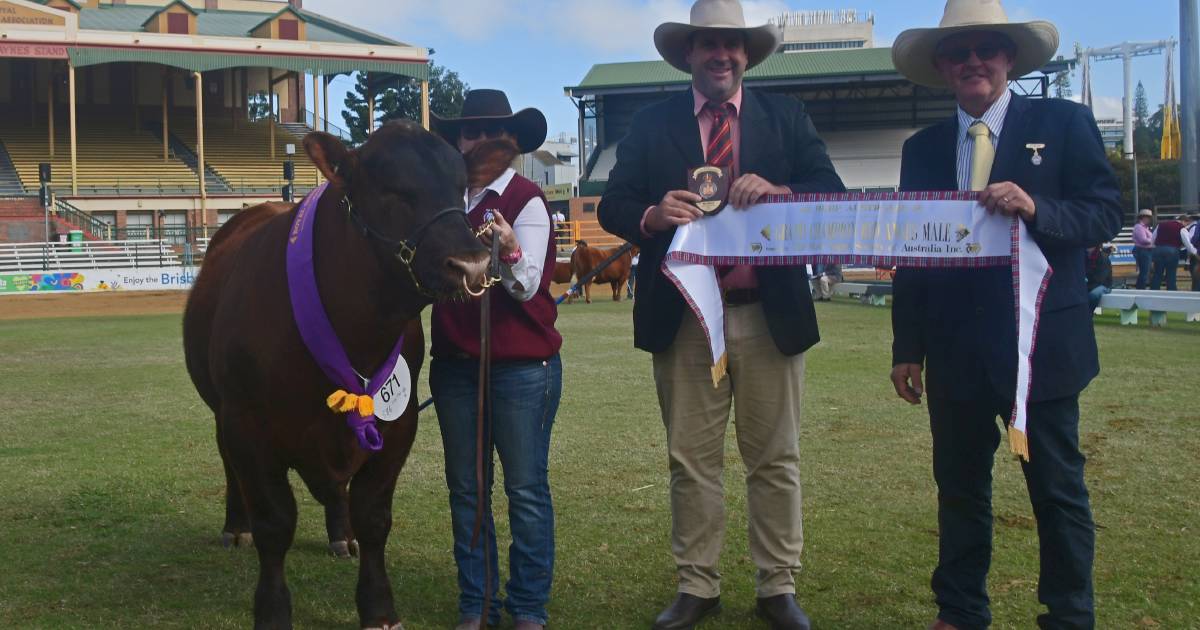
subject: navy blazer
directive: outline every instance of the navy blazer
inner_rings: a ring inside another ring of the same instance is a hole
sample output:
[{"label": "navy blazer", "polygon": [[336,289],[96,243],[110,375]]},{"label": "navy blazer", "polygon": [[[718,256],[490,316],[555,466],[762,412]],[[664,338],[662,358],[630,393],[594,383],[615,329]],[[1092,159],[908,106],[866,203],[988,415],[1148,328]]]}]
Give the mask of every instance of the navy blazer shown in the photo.
[{"label": "navy blazer", "polygon": [[[676,231],[672,229],[643,238],[640,225],[647,208],[658,203],[669,190],[687,190],[687,172],[705,163],[691,89],[642,110],[634,118],[629,132],[617,149],[617,160],[597,211],[602,228],[638,245],[641,249],[634,315],[634,346],[650,352],[666,351],[672,344],[687,307],[677,288],[661,272],[662,261]],[[744,89],[740,119],[739,167],[742,174],[755,173],[773,184],[788,185],[795,192],[844,192],[844,186],[800,101],[790,97]],[[803,352],[820,340],[805,266],[755,268],[763,308],[773,340],[782,353],[789,356]]]},{"label": "navy blazer", "polygon": [[[1036,217],[1026,225],[1054,271],[1043,301],[1033,360],[1031,401],[1044,401],[1079,394],[1100,370],[1086,287],[1086,248],[1111,239],[1121,230],[1122,218],[1118,185],[1092,114],[1080,104],[1058,99],[1030,99],[1013,95],[998,144],[990,182],[1010,181],[1021,187],[1036,203]],[[894,283],[893,332],[893,363],[926,363],[928,392],[932,395],[965,401],[990,392],[1011,401],[1016,387],[1017,337],[1011,268],[999,267],[982,269],[898,269]],[[920,131],[904,144],[901,173],[901,191],[956,190],[958,125],[956,117]],[[1041,165],[1034,165],[1028,143],[1044,144]]]}]

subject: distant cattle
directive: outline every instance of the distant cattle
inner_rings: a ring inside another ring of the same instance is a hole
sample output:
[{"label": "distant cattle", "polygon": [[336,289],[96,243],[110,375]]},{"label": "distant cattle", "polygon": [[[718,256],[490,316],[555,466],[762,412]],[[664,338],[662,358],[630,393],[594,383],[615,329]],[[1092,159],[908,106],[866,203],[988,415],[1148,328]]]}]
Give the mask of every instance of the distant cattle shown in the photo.
[{"label": "distant cattle", "polygon": [[[573,278],[573,270],[571,262],[555,262],[554,274],[552,279],[555,284],[567,284],[569,287]],[[570,292],[567,298],[567,303],[572,303],[574,299],[578,294],[578,290]]]},{"label": "distant cattle", "polygon": [[[637,247],[624,253],[589,281],[583,284],[582,288],[586,303],[591,303],[590,290],[592,283],[612,285],[613,301],[620,301],[626,284],[630,276],[632,264],[632,256],[636,253]],[[576,278],[582,279],[615,252],[620,248],[604,249],[589,247],[586,241],[581,240],[576,242],[576,247],[571,257],[571,266]]]}]

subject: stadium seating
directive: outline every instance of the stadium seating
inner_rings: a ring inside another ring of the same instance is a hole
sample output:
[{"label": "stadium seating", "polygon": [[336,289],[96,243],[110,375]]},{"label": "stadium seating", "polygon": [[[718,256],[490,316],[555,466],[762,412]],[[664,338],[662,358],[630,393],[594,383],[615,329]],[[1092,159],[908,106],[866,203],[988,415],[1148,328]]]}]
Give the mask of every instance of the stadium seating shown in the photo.
[{"label": "stadium seating", "polygon": [[[220,175],[235,192],[277,192],[284,184],[282,166],[285,159],[292,159],[295,166],[295,185],[298,190],[308,190],[317,184],[317,170],[308,159],[301,145],[301,139],[281,126],[275,128],[275,159],[270,158],[270,129],[267,122],[240,122],[235,130],[231,121],[224,119],[205,119],[204,126],[206,165]],[[194,119],[171,119],[171,133],[185,143],[193,152],[197,152],[197,146]],[[290,157],[284,153],[286,144],[294,144],[297,152]]]},{"label": "stadium seating", "polygon": [[[198,188],[196,175],[187,165],[173,157],[163,161],[161,141],[148,132],[131,130],[128,120],[88,117],[77,122],[77,164],[80,194],[195,194]],[[38,166],[42,161],[52,163],[52,184],[60,195],[71,191],[71,160],[69,134],[66,123],[56,121],[55,154],[52,159],[49,155],[47,130],[41,126],[32,127],[10,117],[0,117],[0,137],[23,187],[31,193],[39,189]]]}]

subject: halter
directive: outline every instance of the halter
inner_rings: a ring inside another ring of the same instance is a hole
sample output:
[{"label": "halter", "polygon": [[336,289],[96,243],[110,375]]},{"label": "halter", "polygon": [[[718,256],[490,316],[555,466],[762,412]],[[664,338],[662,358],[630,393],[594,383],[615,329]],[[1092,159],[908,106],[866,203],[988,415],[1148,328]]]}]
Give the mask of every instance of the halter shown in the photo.
[{"label": "halter", "polygon": [[[412,266],[416,256],[418,247],[430,227],[439,220],[448,215],[458,215],[477,238],[492,225],[493,221],[488,221],[478,230],[472,229],[462,206],[449,206],[439,211],[416,228],[408,238],[397,240],[383,234],[368,224],[366,220],[356,212],[348,194],[345,194],[340,203],[345,205],[347,213],[367,238],[372,238],[391,248],[393,254],[403,265],[408,272],[418,292],[427,297],[436,297],[435,293],[424,287],[420,282]],[[488,274],[482,282],[482,289],[489,288],[499,279]],[[464,288],[470,292],[465,283],[464,278]]]}]

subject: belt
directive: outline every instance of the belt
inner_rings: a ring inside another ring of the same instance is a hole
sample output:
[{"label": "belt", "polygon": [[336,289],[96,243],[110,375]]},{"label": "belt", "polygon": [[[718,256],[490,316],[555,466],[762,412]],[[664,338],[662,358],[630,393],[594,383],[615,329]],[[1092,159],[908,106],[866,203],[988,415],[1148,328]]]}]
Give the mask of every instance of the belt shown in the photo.
[{"label": "belt", "polygon": [[761,300],[758,288],[734,288],[723,291],[723,301],[726,306],[741,306],[757,303]]}]

